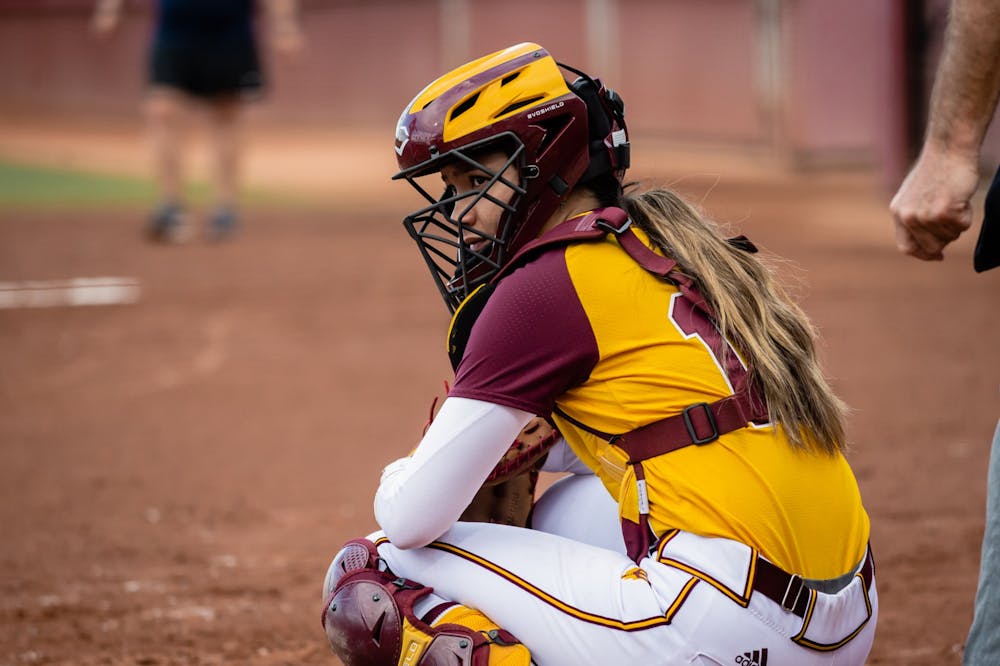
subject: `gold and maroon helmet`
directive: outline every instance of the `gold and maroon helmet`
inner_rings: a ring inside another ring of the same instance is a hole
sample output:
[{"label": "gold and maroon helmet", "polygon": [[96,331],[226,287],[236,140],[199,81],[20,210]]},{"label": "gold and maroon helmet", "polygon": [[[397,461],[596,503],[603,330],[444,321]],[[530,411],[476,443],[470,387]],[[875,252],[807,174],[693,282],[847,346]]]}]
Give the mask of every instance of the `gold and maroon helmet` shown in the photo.
[{"label": "gold and maroon helmet", "polygon": [[[396,126],[395,149],[400,170],[393,179],[406,179],[430,204],[406,217],[403,223],[416,242],[448,307],[452,312],[476,287],[487,282],[524,245],[534,238],[576,185],[610,174],[620,183],[629,162],[629,149],[621,99],[615,92],[580,71],[558,63],[538,44],[522,43],[472,61],[448,73],[428,85],[406,106]],[[490,175],[481,188],[459,194],[448,188],[439,197],[431,193],[440,183],[426,177],[437,173],[445,165],[457,161]],[[504,209],[495,236],[461,224],[462,216],[484,197]],[[499,169],[489,169],[478,160],[501,151],[508,159]],[[490,188],[499,183],[515,193],[509,200],[490,194]],[[561,67],[580,75],[572,84],[565,80]],[[513,165],[514,177],[502,175]]]}]

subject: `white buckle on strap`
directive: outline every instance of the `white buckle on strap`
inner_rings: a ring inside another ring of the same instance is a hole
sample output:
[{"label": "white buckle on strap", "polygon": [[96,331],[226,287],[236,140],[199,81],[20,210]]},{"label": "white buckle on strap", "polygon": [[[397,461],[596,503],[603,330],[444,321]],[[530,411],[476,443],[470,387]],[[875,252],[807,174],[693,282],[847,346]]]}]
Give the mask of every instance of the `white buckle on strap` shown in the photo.
[{"label": "white buckle on strap", "polygon": [[[790,578],[780,604],[783,609],[788,612],[793,612],[800,598],[802,592],[805,586],[801,577],[794,573]],[[798,584],[798,588],[790,604],[788,602],[788,598],[795,584]]]}]

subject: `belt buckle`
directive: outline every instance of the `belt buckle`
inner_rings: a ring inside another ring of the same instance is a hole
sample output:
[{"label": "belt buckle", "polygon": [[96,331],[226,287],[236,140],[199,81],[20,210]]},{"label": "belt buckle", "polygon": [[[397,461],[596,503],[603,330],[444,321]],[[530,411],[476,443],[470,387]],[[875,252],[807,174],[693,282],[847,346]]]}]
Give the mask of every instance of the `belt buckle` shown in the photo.
[{"label": "belt buckle", "polygon": [[[700,446],[714,441],[719,438],[720,434],[718,426],[713,413],[709,405],[704,402],[701,402],[690,405],[682,410],[682,418],[692,443]],[[691,414],[694,409],[699,409],[703,410],[711,430],[707,436],[703,437],[698,436]]]},{"label": "belt buckle", "polygon": [[[805,587],[804,583],[801,577],[796,574],[792,574],[780,603],[780,605],[785,611],[793,613],[799,601],[802,592]],[[793,587],[796,583],[798,587],[790,604],[788,600]]]}]

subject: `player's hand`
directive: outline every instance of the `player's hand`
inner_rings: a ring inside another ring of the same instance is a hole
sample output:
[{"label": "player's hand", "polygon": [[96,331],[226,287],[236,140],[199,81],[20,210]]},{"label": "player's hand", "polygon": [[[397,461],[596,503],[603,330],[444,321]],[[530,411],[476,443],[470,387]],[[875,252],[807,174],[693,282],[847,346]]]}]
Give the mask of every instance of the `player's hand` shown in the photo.
[{"label": "player's hand", "polygon": [[894,218],[896,243],[899,251],[924,260],[942,260],[944,248],[970,227],[972,222],[971,198],[979,183],[978,160],[975,155],[960,155],[930,150],[923,153],[900,187],[890,204],[890,210]]}]

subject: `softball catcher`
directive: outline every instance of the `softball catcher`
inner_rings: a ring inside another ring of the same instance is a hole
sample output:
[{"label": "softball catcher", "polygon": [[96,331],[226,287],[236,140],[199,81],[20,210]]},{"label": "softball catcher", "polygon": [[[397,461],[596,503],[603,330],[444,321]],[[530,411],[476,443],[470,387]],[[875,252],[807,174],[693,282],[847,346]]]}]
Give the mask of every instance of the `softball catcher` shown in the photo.
[{"label": "softball catcher", "polygon": [[[347,543],[326,573],[322,622],[333,649],[345,664],[735,664],[757,666],[864,663],[873,642],[878,606],[867,518],[854,475],[844,457],[843,406],[830,389],[817,363],[811,323],[776,283],[746,238],[727,239],[695,210],[666,189],[624,193],[622,185],[630,150],[621,97],[599,81],[557,62],[537,44],[520,44],[469,63],[428,84],[404,110],[396,129],[397,179],[409,181],[427,202],[404,221],[453,317],[447,345],[457,373],[447,398],[413,453],[386,466],[373,507],[381,531]],[[544,469],[573,472],[538,500],[531,527],[459,520],[521,431],[537,415],[549,416],[563,438],[547,442]]]}]

